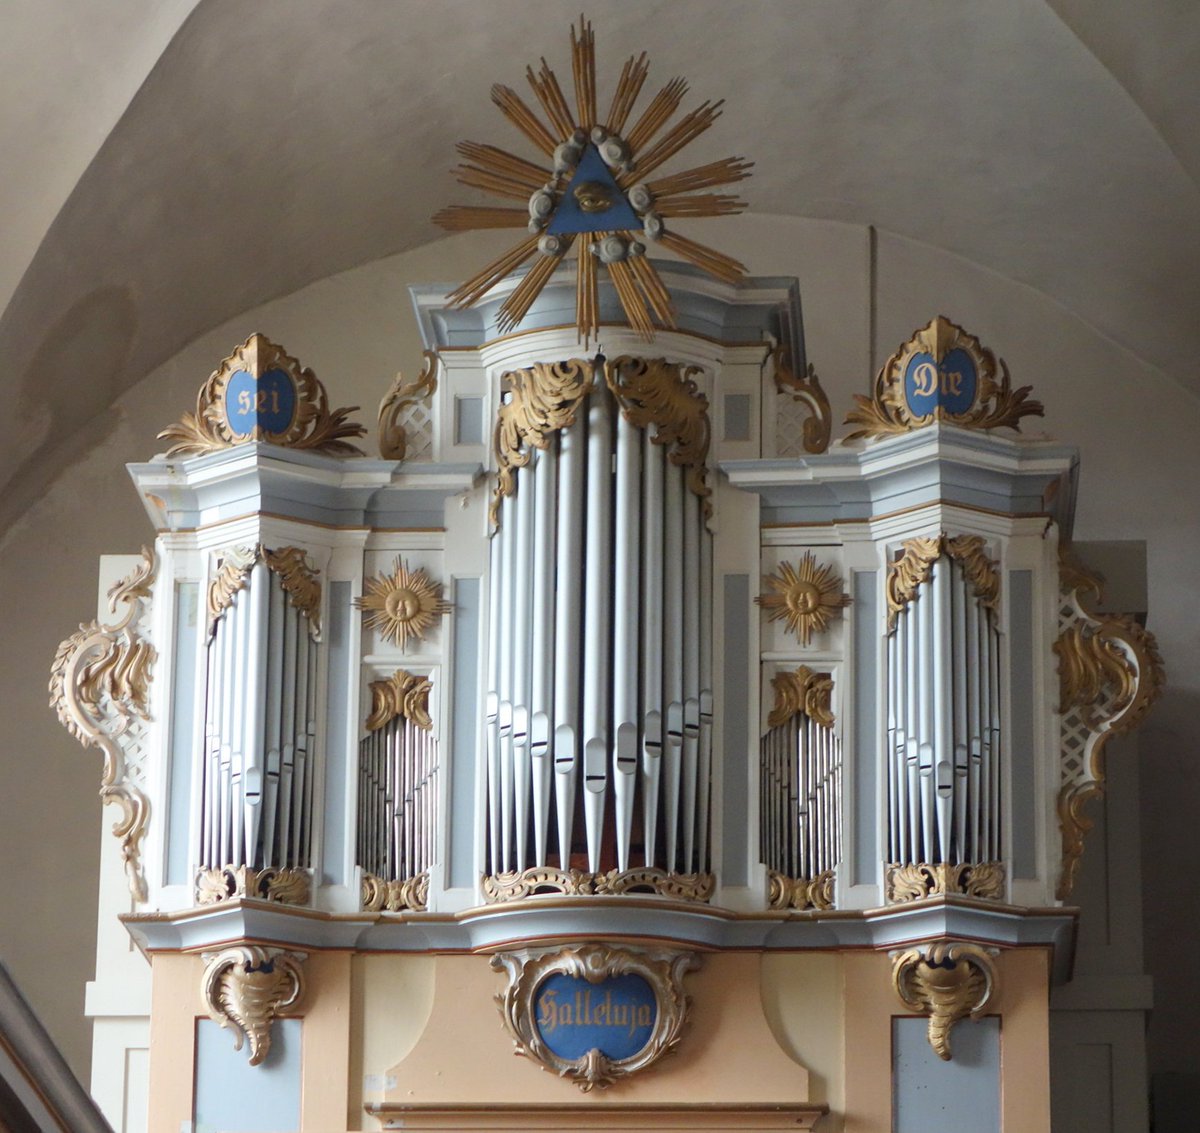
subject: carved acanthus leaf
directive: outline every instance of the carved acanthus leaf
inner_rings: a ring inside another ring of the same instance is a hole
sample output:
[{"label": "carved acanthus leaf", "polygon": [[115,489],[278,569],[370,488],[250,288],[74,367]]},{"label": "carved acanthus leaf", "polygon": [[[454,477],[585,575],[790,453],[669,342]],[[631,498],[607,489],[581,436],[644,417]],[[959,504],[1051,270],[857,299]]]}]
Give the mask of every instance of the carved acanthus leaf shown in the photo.
[{"label": "carved acanthus leaf", "polygon": [[803,665],[792,671],[781,672],[772,677],[771,683],[774,694],[774,702],[766,724],[771,728],[781,726],[798,714],[804,714],[822,727],[831,728],[834,724],[834,715],[832,709],[833,680],[831,675],[816,673]]},{"label": "carved acanthus leaf", "polygon": [[396,912],[405,910],[424,911],[428,908],[429,874],[424,872],[413,877],[400,880],[385,880],[369,873],[362,874],[361,893],[362,908],[366,911],[377,912],[383,911]]},{"label": "carved acanthus leaf", "polygon": [[595,374],[593,364],[580,358],[554,363],[535,363],[532,367],[505,372],[500,383],[510,395],[498,411],[494,440],[498,477],[489,512],[492,523],[498,525],[501,500],[516,491],[516,470],[529,464],[534,448],[547,449],[554,433],[573,424],[580,407],[593,387]]},{"label": "carved acanthus leaf", "polygon": [[147,887],[141,864],[141,843],[149,817],[149,801],[132,776],[126,756],[140,745],[137,725],[149,723],[149,689],[157,653],[139,628],[156,574],[156,557],[150,549],[143,547],[141,564],[109,590],[109,609],[116,615],[119,602],[126,606],[124,615],[113,624],[86,623],[59,645],[51,669],[48,700],[64,727],[84,746],[96,746],[104,755],[100,794],[103,803],[115,803],[122,813],[111,829],[121,841],[122,855],[131,893],[139,902],[147,899]]},{"label": "carved acanthus leaf", "polygon": [[768,870],[769,891],[768,898],[769,907],[773,909],[792,909],[801,910],[810,909],[825,910],[833,907],[835,872],[831,869],[822,872],[814,878],[792,878],[773,870]]},{"label": "carved acanthus leaf", "polygon": [[411,382],[406,383],[402,374],[398,373],[392,385],[380,402],[378,417],[380,456],[386,460],[405,460],[407,449],[407,438],[401,418],[407,408],[415,404],[430,399],[436,391],[439,357],[435,351],[425,350],[423,354],[423,367],[417,378]]},{"label": "carved acanthus leaf", "polygon": [[832,423],[830,404],[811,362],[802,378],[795,375],[790,348],[786,342],[782,341],[773,348],[770,357],[774,364],[774,381],[778,393],[789,396],[806,407],[810,414],[803,424],[803,447],[807,453],[820,453],[826,451],[830,443]]},{"label": "carved acanthus leaf", "polygon": [[594,873],[576,869],[566,871],[549,867],[534,867],[522,870],[483,876],[481,888],[485,902],[489,904],[518,900],[537,894],[550,893],[578,896],[648,893],[673,899],[702,902],[709,901],[715,889],[715,877],[709,873],[679,874],[656,868],[641,868]]},{"label": "carved acanthus leaf", "polygon": [[917,537],[904,541],[902,553],[889,567],[886,584],[888,612],[888,633],[895,629],[897,617],[914,597],[920,587],[930,579],[934,565],[943,554],[959,563],[976,599],[987,609],[996,610],[999,602],[1000,578],[998,564],[987,556],[987,543],[982,536],[965,534],[953,536],[942,533],[934,536]]},{"label": "carved acanthus leaf", "polygon": [[370,687],[372,706],[366,725],[367,731],[376,731],[395,718],[404,718],[427,730],[432,729],[432,720],[429,713],[429,700],[433,681],[428,677],[415,675],[403,670],[397,670],[391,677],[371,682]]},{"label": "carved acanthus leaf", "polygon": [[889,863],[886,869],[885,898],[889,903],[903,903],[937,895],[954,894],[1001,901],[1005,894],[1005,863],[996,861],[975,863]]},{"label": "carved acanthus leaf", "polygon": [[[1084,814],[1087,802],[1104,792],[1104,748],[1111,735],[1127,732],[1139,725],[1164,688],[1164,666],[1154,637],[1131,616],[1096,613],[1101,597],[1100,579],[1081,565],[1068,549],[1060,549],[1060,584],[1063,590],[1063,617],[1060,634],[1053,647],[1057,657],[1060,687],[1059,711],[1063,720],[1062,781],[1057,802],[1062,841],[1062,865],[1055,896],[1065,901],[1072,891],[1086,836],[1094,822]],[[1074,751],[1082,735],[1082,755]],[[1068,734],[1074,735],[1071,747],[1066,744]]]},{"label": "carved acanthus leaf", "polygon": [[[313,372],[261,334],[253,334],[214,370],[199,392],[195,413],[185,413],[179,422],[164,429],[158,438],[175,442],[166,454],[170,457],[203,454],[254,441],[259,441],[340,456],[360,456],[363,452],[344,438],[363,436],[367,430],[361,425],[347,419],[357,406],[329,411],[326,391]],[[281,417],[277,431],[259,424],[256,405],[252,414],[248,403],[245,411],[256,423],[247,431],[240,431],[229,421],[226,391],[230,382],[238,373],[249,377],[250,383],[242,393],[249,398],[274,396],[274,407]],[[258,382],[269,374],[286,384],[263,391]],[[281,411],[279,393],[292,405],[291,413]]]},{"label": "carved acanthus leaf", "polygon": [[933,943],[893,954],[893,987],[903,1004],[912,1011],[929,1016],[928,1032],[929,1042],[940,1059],[951,1060],[950,1031],[957,1022],[969,1015],[977,1017],[992,997],[998,985],[998,977],[991,953],[983,947],[968,943]]},{"label": "carved acanthus leaf", "polygon": [[235,1051],[242,1048],[243,1036],[249,1039],[251,1065],[261,1064],[269,1053],[271,1044],[271,1025],[275,1019],[295,1012],[304,991],[303,963],[307,954],[253,945],[242,945],[202,956],[206,963],[202,986],[202,993],[211,1018],[223,1027],[233,1026]]},{"label": "carved acanthus leaf", "polygon": [[622,356],[606,362],[604,375],[625,419],[642,430],[655,425],[654,443],[670,447],[668,460],[687,469],[687,487],[705,502],[705,515],[709,514],[711,490],[706,481],[710,431],[707,399],[694,379],[702,370],[663,359],[648,359],[631,356]]},{"label": "carved acanthus leaf", "polygon": [[231,865],[202,869],[198,874],[195,885],[196,901],[202,906],[239,898],[254,898],[299,906],[308,906],[311,892],[311,879],[308,870],[298,867],[269,867],[261,869]]},{"label": "carved acanthus leaf", "polygon": [[262,548],[262,554],[268,568],[280,578],[280,582],[293,607],[301,611],[307,619],[310,634],[314,640],[320,640],[320,620],[321,586],[316,577],[320,572],[308,562],[306,552],[301,548],[290,546],[273,551]]},{"label": "carved acanthus leaf", "polygon": [[215,631],[216,621],[232,604],[238,592],[248,587],[250,574],[261,554],[262,548],[258,545],[249,547],[233,547],[222,552],[216,574],[209,586],[207,606],[210,633]]}]

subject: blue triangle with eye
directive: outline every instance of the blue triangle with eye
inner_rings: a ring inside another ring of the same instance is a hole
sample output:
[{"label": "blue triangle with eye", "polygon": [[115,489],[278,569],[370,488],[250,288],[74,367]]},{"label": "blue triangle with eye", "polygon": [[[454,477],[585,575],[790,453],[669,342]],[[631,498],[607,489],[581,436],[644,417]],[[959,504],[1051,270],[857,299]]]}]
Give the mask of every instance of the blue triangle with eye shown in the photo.
[{"label": "blue triangle with eye", "polygon": [[546,229],[548,234],[576,234],[612,231],[641,230],[642,224],[595,146],[588,143]]}]

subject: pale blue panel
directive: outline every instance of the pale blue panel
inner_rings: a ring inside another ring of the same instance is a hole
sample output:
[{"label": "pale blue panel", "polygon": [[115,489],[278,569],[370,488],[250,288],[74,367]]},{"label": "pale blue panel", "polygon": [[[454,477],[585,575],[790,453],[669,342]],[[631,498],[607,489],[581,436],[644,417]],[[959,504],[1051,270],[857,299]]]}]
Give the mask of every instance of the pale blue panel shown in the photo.
[{"label": "pale blue panel", "polygon": [[481,398],[455,398],[455,442],[460,445],[483,444],[483,402]]},{"label": "pale blue panel", "polygon": [[879,679],[879,621],[875,571],[854,571],[853,575],[854,679],[853,699],[854,729],[853,771],[854,781],[854,858],[852,883],[856,885],[877,883],[880,857],[878,837],[879,727],[877,705],[877,691]]},{"label": "pale blue panel", "polygon": [[193,1120],[194,1133],[298,1133],[300,1125],[302,1020],[296,1019],[277,1020],[272,1024],[270,1053],[258,1066],[250,1066],[247,1043],[243,1042],[242,1051],[235,1051],[233,1032],[210,1019],[198,1019],[197,1024],[195,1060],[195,1086]]},{"label": "pale blue panel", "polygon": [[727,394],[724,398],[724,441],[750,441],[752,400],[750,396],[745,394]]},{"label": "pale blue panel", "polygon": [[474,848],[479,700],[478,696],[480,604],[481,587],[479,578],[459,578],[454,581],[453,595],[454,611],[452,620],[454,636],[453,682],[450,690],[451,730],[449,777],[450,795],[447,811],[450,827],[448,843],[449,860],[445,874],[450,888],[473,888],[477,881]]},{"label": "pale blue panel", "polygon": [[193,749],[194,742],[198,591],[199,583],[183,582],[175,586],[174,652],[173,679],[171,695],[172,711],[169,762],[166,883],[170,885],[188,885],[190,872],[189,833],[190,829]]},{"label": "pale blue panel", "polygon": [[1038,821],[1035,786],[1038,773],[1034,756],[1033,612],[1033,574],[1027,570],[1009,571],[1009,633],[1011,676],[1011,732],[1010,736],[1012,831],[1011,861],[1013,878],[1037,878],[1036,838],[1035,833]]},{"label": "pale blue panel", "polygon": [[921,1017],[893,1018],[893,1133],[1000,1133],[1000,1019],[994,1016],[959,1022],[951,1032],[952,1060],[940,1060],[928,1041],[928,1019]]},{"label": "pale blue panel", "polygon": [[721,881],[726,886],[745,886],[749,884],[746,823],[749,812],[747,764],[751,757],[747,749],[750,703],[749,683],[750,663],[749,641],[750,579],[748,575],[724,575],[724,633],[714,644],[723,654],[724,687],[722,733],[723,784],[722,833],[723,854]]},{"label": "pale blue panel", "polygon": [[325,737],[325,785],[323,858],[323,884],[346,885],[345,862],[347,832],[345,812],[349,777],[357,762],[347,750],[348,696],[351,663],[350,650],[351,584],[345,580],[331,583],[329,609],[325,634],[328,657],[327,711]]}]

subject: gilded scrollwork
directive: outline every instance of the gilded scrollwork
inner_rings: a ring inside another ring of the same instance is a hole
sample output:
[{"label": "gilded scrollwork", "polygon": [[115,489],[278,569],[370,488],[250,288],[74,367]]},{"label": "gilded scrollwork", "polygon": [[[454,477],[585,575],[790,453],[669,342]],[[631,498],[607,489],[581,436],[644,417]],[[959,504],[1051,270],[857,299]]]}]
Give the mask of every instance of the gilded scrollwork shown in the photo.
[{"label": "gilded scrollwork", "polygon": [[934,564],[943,554],[959,563],[975,597],[984,608],[996,610],[999,602],[1000,578],[998,564],[988,556],[986,542],[982,536],[962,534],[953,537],[944,533],[934,536],[917,537],[904,541],[901,552],[889,567],[886,582],[889,633],[895,629],[897,617],[931,576]]},{"label": "gilded scrollwork", "polygon": [[241,1050],[244,1038],[249,1040],[249,1065],[258,1065],[266,1059],[271,1047],[271,1025],[276,1018],[296,1013],[306,985],[302,968],[307,954],[254,945],[240,945],[215,953],[203,954],[206,966],[202,982],[202,994],[211,1018],[224,1028],[233,1027],[235,1050]]},{"label": "gilded scrollwork", "polygon": [[404,670],[396,670],[390,677],[370,683],[371,711],[365,723],[367,731],[375,731],[397,718],[403,718],[426,730],[432,729],[432,720],[428,710],[432,684],[430,677],[414,675]]},{"label": "gilded scrollwork", "polygon": [[[506,1027],[513,1039],[516,1052],[538,1063],[543,1069],[574,1082],[584,1092],[607,1086],[649,1067],[679,1047],[691,1002],[682,987],[685,974],[699,967],[699,959],[694,954],[671,949],[636,950],[601,944],[589,944],[556,950],[528,950],[496,954],[492,960],[492,968],[507,975],[507,988],[495,998]],[[544,1040],[537,1022],[536,997],[544,981],[559,974],[597,984],[631,974],[640,976],[653,991],[657,1009],[648,1041],[640,1050],[628,1057],[613,1059],[594,1048],[578,1059],[566,1059],[555,1053]]]},{"label": "gilded scrollwork", "polygon": [[804,420],[802,432],[804,451],[811,453],[820,453],[827,450],[830,442],[832,425],[830,404],[813,365],[809,363],[803,378],[795,375],[790,346],[783,340],[772,349],[769,359],[774,364],[774,380],[777,392],[782,395],[789,396],[808,410],[809,416]]},{"label": "gilded scrollwork", "polygon": [[570,359],[554,363],[536,363],[529,368],[509,371],[502,375],[500,386],[510,394],[499,408],[494,437],[494,451],[497,462],[498,478],[489,513],[493,525],[498,525],[501,500],[516,491],[516,469],[527,466],[532,458],[533,448],[547,449],[554,433],[573,424],[581,405],[593,387],[595,376],[593,364],[588,360]]},{"label": "gilded scrollwork", "polygon": [[840,617],[840,610],[851,604],[851,597],[842,590],[842,579],[832,564],[817,566],[812,551],[806,551],[797,567],[786,561],[780,563],[777,571],[765,576],[763,580],[769,592],[756,597],[755,603],[768,612],[768,621],[785,620],[786,629],[797,636],[804,647],[810,645],[813,633],[825,633],[834,617]]},{"label": "gilded scrollwork", "polygon": [[766,724],[771,728],[781,726],[798,714],[803,714],[821,726],[828,728],[833,727],[835,718],[832,709],[833,677],[828,673],[817,673],[803,665],[794,670],[781,672],[772,677],[771,683],[774,695],[773,705]]},{"label": "gilded scrollwork", "polygon": [[605,363],[605,380],[626,420],[642,430],[655,425],[654,443],[670,447],[668,460],[687,469],[687,487],[705,502],[706,514],[711,510],[708,500],[712,492],[706,481],[710,431],[708,401],[695,380],[702,370],[670,362],[664,358],[652,359],[623,355]]},{"label": "gilded scrollwork", "polygon": [[951,1060],[950,1031],[956,1023],[967,1016],[978,1017],[998,989],[998,976],[991,951],[976,944],[955,942],[929,944],[892,954],[892,976],[893,988],[903,1004],[911,1011],[929,1016],[928,1037],[931,1046],[940,1059]]},{"label": "gilded scrollwork", "polygon": [[1164,686],[1164,669],[1155,638],[1131,616],[1096,613],[1101,595],[1101,581],[1064,550],[1060,556],[1060,586],[1062,593],[1059,635],[1053,646],[1058,662],[1060,696],[1059,711],[1062,724],[1061,783],[1057,804],[1062,840],[1062,864],[1056,895],[1062,901],[1072,892],[1087,833],[1095,823],[1085,813],[1086,804],[1104,791],[1103,751],[1110,736],[1132,730],[1143,720]]},{"label": "gilded scrollwork", "polygon": [[52,665],[49,686],[49,702],[64,727],[83,745],[100,748],[104,761],[99,795],[104,803],[115,803],[122,813],[111,829],[121,841],[122,855],[131,893],[139,902],[147,899],[147,887],[141,863],[141,844],[149,818],[149,799],[136,781],[133,764],[141,754],[141,732],[150,721],[149,688],[157,655],[153,645],[140,627],[158,566],[153,551],[143,547],[141,564],[109,590],[109,611],[115,616],[123,603],[126,612],[113,623],[88,622],[59,645]]},{"label": "gilded scrollwork", "polygon": [[429,400],[437,390],[438,353],[427,349],[423,353],[423,367],[417,378],[410,382],[405,382],[402,373],[397,374],[393,384],[381,400],[378,413],[379,443],[380,454],[383,459],[402,461],[407,456],[408,440],[402,417],[412,405]]},{"label": "gilded scrollwork", "polygon": [[889,863],[886,868],[885,883],[885,898],[888,903],[903,903],[938,895],[953,894],[993,900],[1003,900],[1005,893],[1005,869],[1003,861],[972,863]]},{"label": "gilded scrollwork", "polygon": [[269,867],[258,869],[243,865],[235,866],[203,868],[197,875],[195,886],[196,902],[201,905],[210,905],[238,898],[253,898],[297,906],[308,906],[311,892],[311,878],[308,870],[298,867]]},{"label": "gilded scrollwork", "polygon": [[[167,457],[199,455],[254,441],[342,456],[360,456],[363,452],[345,438],[364,436],[365,427],[347,419],[357,406],[329,411],[326,391],[313,372],[261,334],[253,334],[218,366],[199,391],[195,413],[185,413],[179,422],[158,433],[159,439],[175,442],[167,451]],[[246,416],[246,429],[239,428],[229,418],[231,396],[238,416]]]},{"label": "gilded scrollwork", "polygon": [[385,641],[391,641],[403,650],[407,647],[409,640],[420,641],[439,620],[453,609],[453,605],[443,599],[443,585],[434,581],[423,568],[411,570],[399,556],[390,574],[381,574],[365,580],[365,594],[353,600],[355,607],[368,613],[363,622],[366,628],[378,630]]},{"label": "gilded scrollwork", "polygon": [[[846,423],[861,426],[845,439],[875,438],[908,432],[941,420],[977,430],[1006,426],[1019,430],[1021,417],[1043,414],[1042,403],[1029,399],[1030,385],[1013,390],[1006,364],[966,331],[941,315],[919,330],[890,357],[876,376],[872,397],[853,395],[858,407],[847,415]],[[916,364],[915,388],[926,398],[935,397],[931,411],[917,414],[910,406],[906,383],[912,363]],[[974,385],[963,389],[963,371],[947,369],[951,363],[968,366]],[[951,394],[949,401],[936,398],[936,392]]]},{"label": "gilded scrollwork", "polygon": [[613,895],[644,893],[678,900],[708,902],[715,890],[715,877],[709,873],[679,874],[656,868],[641,868],[593,873],[579,869],[562,870],[551,867],[534,867],[519,871],[512,871],[483,877],[481,887],[484,900],[489,904],[518,900],[540,894],[558,894],[574,896]]},{"label": "gilded scrollwork", "polygon": [[835,872],[831,869],[823,871],[814,878],[792,878],[774,870],[768,870],[768,904],[771,909],[785,910],[789,909],[802,910],[810,909],[825,910],[833,908]]},{"label": "gilded scrollwork", "polygon": [[207,604],[210,635],[215,632],[218,620],[233,603],[238,592],[249,587],[252,571],[258,563],[263,562],[268,570],[279,577],[281,586],[290,599],[292,606],[305,614],[310,635],[316,640],[320,640],[320,618],[321,586],[316,577],[320,572],[309,564],[306,551],[293,546],[272,550],[258,544],[253,546],[232,547],[221,552],[215,576],[209,585]]},{"label": "gilded scrollwork", "polygon": [[400,880],[386,880],[364,871],[361,884],[361,904],[365,911],[378,912],[382,911],[395,912],[406,910],[424,911],[428,908],[429,874],[425,871],[413,877]]}]

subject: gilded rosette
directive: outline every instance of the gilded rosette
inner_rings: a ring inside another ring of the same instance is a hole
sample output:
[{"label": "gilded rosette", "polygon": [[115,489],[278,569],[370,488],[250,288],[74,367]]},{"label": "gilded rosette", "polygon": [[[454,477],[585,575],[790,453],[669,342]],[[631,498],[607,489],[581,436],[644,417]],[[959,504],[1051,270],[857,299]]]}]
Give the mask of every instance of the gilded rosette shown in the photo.
[{"label": "gilded rosette", "polygon": [[[844,439],[848,440],[883,437],[908,432],[943,420],[967,428],[981,430],[1004,426],[1018,429],[1022,416],[1043,414],[1042,403],[1027,399],[1032,387],[1012,388],[1007,366],[964,329],[939,315],[898,348],[877,374],[872,396],[853,395],[858,408],[847,414],[846,423],[861,426]],[[906,391],[906,376],[914,359],[928,359],[922,364],[929,395],[953,378],[950,389],[956,409],[939,400],[928,413],[913,413]],[[964,361],[974,376],[973,393],[961,390],[961,373],[945,371],[950,357]]]},{"label": "gilded rosette", "polygon": [[813,633],[824,633],[841,609],[851,604],[851,597],[842,590],[842,579],[834,567],[828,563],[818,567],[813,553],[806,550],[797,567],[786,561],[780,563],[776,571],[763,577],[768,592],[755,597],[755,603],[767,612],[769,621],[784,620],[787,630],[798,638],[803,647],[810,646]]},{"label": "gilded rosette", "polygon": [[[261,334],[253,334],[218,366],[200,390],[196,409],[159,433],[158,438],[174,442],[167,452],[168,457],[199,455],[251,442],[263,442],[339,456],[363,455],[347,438],[365,435],[364,426],[347,419],[357,406],[329,411],[326,391],[313,372]],[[255,423],[244,431],[236,429],[229,417],[229,385],[242,380],[246,386],[233,401]],[[280,427],[273,429],[257,416],[259,400],[275,411],[270,418]],[[271,388],[263,388],[260,381],[270,375]]]},{"label": "gilded rosette", "polygon": [[147,900],[147,888],[141,862],[141,844],[149,818],[149,801],[138,780],[136,765],[142,754],[142,727],[150,722],[149,689],[157,653],[141,625],[158,566],[153,551],[143,547],[141,564],[109,590],[109,610],[115,615],[122,603],[126,613],[114,623],[89,622],[60,644],[52,664],[49,686],[49,702],[60,722],[82,745],[100,748],[104,761],[99,795],[104,803],[115,803],[122,813],[111,829],[121,841],[122,855],[131,893],[137,901]]},{"label": "gilded rosette", "polygon": [[928,1035],[930,1044],[940,1059],[951,1060],[950,1033],[956,1023],[967,1016],[978,1017],[993,996],[998,985],[998,977],[991,952],[981,946],[968,943],[936,943],[893,954],[892,986],[903,1004],[911,1011],[929,1016]]},{"label": "gilded rosette", "polygon": [[365,580],[365,594],[353,600],[355,607],[366,612],[365,628],[379,631],[385,641],[391,641],[403,651],[411,640],[420,642],[439,620],[454,607],[442,598],[443,586],[431,579],[424,569],[411,570],[401,557],[397,557],[391,574],[382,574]]}]

